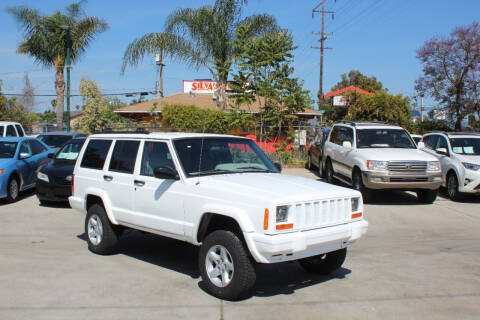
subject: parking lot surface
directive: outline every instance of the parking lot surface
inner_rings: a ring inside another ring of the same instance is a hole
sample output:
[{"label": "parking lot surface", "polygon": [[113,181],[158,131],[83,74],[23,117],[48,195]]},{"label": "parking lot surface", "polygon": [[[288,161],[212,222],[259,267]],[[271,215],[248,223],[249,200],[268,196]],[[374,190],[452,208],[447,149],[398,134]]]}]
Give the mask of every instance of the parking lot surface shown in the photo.
[{"label": "parking lot surface", "polygon": [[[197,249],[191,245],[162,237],[128,230],[120,241],[118,253],[110,256],[99,256],[88,251],[84,233],[84,216],[66,206],[45,207],[40,205],[31,191],[15,204],[0,203],[0,319],[219,319],[480,319],[480,197],[469,197],[462,202],[452,202],[442,193],[433,205],[420,205],[413,194],[402,192],[381,192],[375,195],[374,203],[365,206],[366,219],[370,222],[368,233],[350,248],[343,268],[330,277],[307,274],[296,262],[258,266],[257,284],[252,297],[238,302],[223,302],[203,292],[197,266]],[[291,169],[284,172],[319,180],[313,173],[303,169]]]}]

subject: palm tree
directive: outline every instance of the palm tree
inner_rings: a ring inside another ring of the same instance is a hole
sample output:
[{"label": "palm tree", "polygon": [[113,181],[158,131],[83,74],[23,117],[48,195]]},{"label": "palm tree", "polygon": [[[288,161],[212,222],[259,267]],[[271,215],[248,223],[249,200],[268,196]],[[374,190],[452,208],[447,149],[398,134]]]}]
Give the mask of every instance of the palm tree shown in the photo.
[{"label": "palm tree", "polygon": [[65,12],[58,11],[50,15],[42,15],[36,10],[23,6],[11,7],[7,8],[7,12],[13,15],[13,16],[23,30],[23,39],[20,43],[17,50],[18,53],[31,56],[35,62],[47,68],[53,68],[55,71],[56,106],[57,128],[63,128],[64,97],[65,85],[64,74],[66,51],[66,40],[67,32],[70,31],[71,63],[75,63],[85,51],[98,34],[104,32],[109,26],[103,19],[96,17],[85,16],[83,9],[83,5],[87,0],[83,0],[69,5],[65,8]]},{"label": "palm tree", "polygon": [[196,9],[190,8],[178,9],[171,13],[167,19],[164,33],[157,33],[168,41],[146,41],[153,38],[155,34],[148,34],[143,37],[132,42],[125,52],[123,70],[127,64],[136,65],[144,55],[163,51],[197,69],[204,67],[208,69],[213,77],[219,84],[217,103],[217,107],[225,109],[227,105],[226,89],[228,76],[231,70],[232,62],[236,50],[232,44],[235,39],[235,31],[240,26],[245,26],[250,32],[251,36],[279,29],[278,28],[275,18],[269,15],[263,14],[242,17],[242,7],[246,0],[217,0],[213,6],[207,5]]}]

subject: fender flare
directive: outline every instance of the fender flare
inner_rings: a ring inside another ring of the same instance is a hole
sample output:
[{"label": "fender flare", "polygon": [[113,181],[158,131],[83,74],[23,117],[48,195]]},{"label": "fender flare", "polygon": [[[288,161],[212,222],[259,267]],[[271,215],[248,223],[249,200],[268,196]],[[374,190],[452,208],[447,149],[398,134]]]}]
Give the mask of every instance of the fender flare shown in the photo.
[{"label": "fender flare", "polygon": [[85,212],[87,212],[87,197],[90,195],[96,196],[98,197],[102,200],[105,211],[108,217],[112,224],[118,225],[117,221],[113,215],[112,211],[112,207],[111,203],[107,194],[104,190],[92,187],[86,189],[85,194]]}]

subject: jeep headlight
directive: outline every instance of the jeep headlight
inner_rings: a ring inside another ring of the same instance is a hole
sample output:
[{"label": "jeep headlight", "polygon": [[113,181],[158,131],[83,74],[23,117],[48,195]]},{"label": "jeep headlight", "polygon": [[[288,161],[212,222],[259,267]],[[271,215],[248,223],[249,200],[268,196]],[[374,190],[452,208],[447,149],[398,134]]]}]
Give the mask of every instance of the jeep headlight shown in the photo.
[{"label": "jeep headlight", "polygon": [[284,222],[288,221],[289,210],[289,206],[278,206],[276,212],[276,221],[277,223]]},{"label": "jeep headlight", "polygon": [[352,212],[356,212],[361,210],[361,202],[359,197],[355,197],[351,198],[351,210]]},{"label": "jeep headlight", "polygon": [[427,171],[430,172],[437,172],[441,171],[441,167],[440,162],[436,161],[429,161],[427,164]]},{"label": "jeep headlight", "polygon": [[38,179],[46,182],[49,183],[49,179],[48,175],[43,173],[39,171],[37,174],[37,177]]},{"label": "jeep headlight", "polygon": [[462,164],[466,169],[476,171],[480,170],[480,165],[471,163],[463,162],[462,163]]},{"label": "jeep headlight", "polygon": [[380,171],[387,171],[388,169],[388,163],[387,161],[383,161],[367,160],[366,165],[369,170]]}]

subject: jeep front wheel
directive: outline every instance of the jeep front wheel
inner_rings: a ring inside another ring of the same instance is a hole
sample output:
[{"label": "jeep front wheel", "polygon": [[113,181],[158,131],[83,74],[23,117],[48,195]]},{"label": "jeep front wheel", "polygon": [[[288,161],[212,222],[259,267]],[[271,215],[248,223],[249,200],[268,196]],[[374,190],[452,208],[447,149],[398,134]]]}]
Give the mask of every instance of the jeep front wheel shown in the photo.
[{"label": "jeep front wheel", "polygon": [[88,248],[93,252],[98,254],[105,255],[113,252],[121,234],[121,227],[113,225],[110,222],[103,207],[97,204],[93,204],[88,210],[85,221],[85,232],[87,236]]},{"label": "jeep front wheel", "polygon": [[310,272],[319,274],[326,275],[330,274],[340,268],[345,260],[346,256],[347,250],[346,248],[339,250],[299,260],[300,265],[306,270]]},{"label": "jeep front wheel", "polygon": [[230,300],[234,300],[242,298],[248,294],[255,284],[256,276],[254,267],[248,252],[239,237],[234,233],[230,231],[219,230],[213,232],[206,237],[201,246],[199,256],[199,270],[208,292],[221,299]]}]

